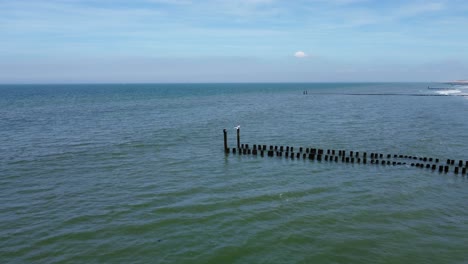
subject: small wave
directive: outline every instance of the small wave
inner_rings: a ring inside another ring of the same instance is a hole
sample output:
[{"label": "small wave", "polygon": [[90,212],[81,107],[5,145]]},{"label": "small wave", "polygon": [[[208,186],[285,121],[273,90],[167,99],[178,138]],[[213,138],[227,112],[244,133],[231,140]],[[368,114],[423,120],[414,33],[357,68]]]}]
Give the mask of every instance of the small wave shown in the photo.
[{"label": "small wave", "polygon": [[446,95],[451,95],[461,93],[461,91],[457,89],[452,89],[454,90],[444,90],[436,91],[437,94]]}]

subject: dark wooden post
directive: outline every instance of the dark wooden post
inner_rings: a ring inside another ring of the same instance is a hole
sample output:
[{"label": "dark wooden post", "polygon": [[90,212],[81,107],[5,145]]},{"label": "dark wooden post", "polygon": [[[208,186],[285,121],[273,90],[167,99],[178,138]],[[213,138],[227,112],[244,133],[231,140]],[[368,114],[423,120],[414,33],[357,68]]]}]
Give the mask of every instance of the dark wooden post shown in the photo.
[{"label": "dark wooden post", "polygon": [[240,129],[238,126],[237,131],[237,148],[240,149]]},{"label": "dark wooden post", "polygon": [[225,129],[223,129],[224,139],[224,149],[227,154],[228,152],[227,137],[227,130]]}]

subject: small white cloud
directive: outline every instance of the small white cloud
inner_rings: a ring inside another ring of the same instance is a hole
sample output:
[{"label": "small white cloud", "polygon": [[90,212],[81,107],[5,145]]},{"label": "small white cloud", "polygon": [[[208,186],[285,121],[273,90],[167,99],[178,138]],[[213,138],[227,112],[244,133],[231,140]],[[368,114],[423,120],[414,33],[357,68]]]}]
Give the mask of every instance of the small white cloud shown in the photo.
[{"label": "small white cloud", "polygon": [[304,58],[308,56],[305,52],[301,51],[298,51],[294,53],[294,56],[297,58]]}]

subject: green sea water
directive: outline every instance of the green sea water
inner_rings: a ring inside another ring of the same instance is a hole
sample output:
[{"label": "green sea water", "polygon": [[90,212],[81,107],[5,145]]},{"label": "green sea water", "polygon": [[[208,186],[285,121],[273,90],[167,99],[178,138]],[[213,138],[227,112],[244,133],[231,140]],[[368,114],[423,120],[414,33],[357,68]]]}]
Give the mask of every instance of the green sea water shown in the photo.
[{"label": "green sea water", "polygon": [[[227,128],[229,148],[236,145],[235,126],[241,125],[241,143],[323,148],[398,154],[439,158],[444,165],[446,159],[468,160],[468,96],[417,96],[438,94],[423,83],[328,83],[298,84],[173,84],[105,85],[1,85],[0,93],[0,263],[468,263],[468,176],[404,166],[381,166],[240,155],[225,155],[223,151],[223,129]],[[466,94],[461,88],[456,95]]]}]

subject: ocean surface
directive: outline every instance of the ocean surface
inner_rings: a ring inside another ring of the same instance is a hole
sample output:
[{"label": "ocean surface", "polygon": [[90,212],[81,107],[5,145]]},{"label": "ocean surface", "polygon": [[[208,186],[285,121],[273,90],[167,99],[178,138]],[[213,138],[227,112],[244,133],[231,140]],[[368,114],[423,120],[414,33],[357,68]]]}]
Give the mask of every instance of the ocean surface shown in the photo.
[{"label": "ocean surface", "polygon": [[[223,129],[227,129],[229,148],[236,147],[236,126],[240,125],[241,143],[306,147],[439,158],[442,165],[447,159],[468,160],[468,96],[468,87],[458,87],[448,90],[429,90],[426,83],[297,83],[293,84],[202,84],[0,85],[0,263],[421,263],[468,263],[468,176],[413,167],[409,164],[398,166],[383,166],[233,154],[225,155],[223,149]],[[419,95],[459,95],[455,96],[423,96]]]}]

